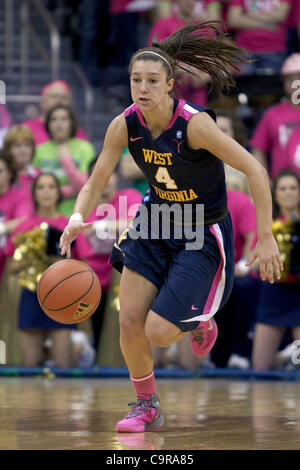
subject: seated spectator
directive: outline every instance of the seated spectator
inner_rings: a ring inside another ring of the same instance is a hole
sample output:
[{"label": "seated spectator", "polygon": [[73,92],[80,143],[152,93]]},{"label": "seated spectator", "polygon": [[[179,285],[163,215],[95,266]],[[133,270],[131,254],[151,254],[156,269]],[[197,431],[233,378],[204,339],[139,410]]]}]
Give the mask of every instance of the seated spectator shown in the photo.
[{"label": "seated spectator", "polygon": [[286,147],[286,158],[285,156],[286,163],[286,167],[294,169],[297,173],[300,178],[300,125],[299,127],[295,127],[290,136],[288,143]]},{"label": "seated spectator", "polygon": [[7,241],[7,238],[19,223],[31,215],[33,208],[29,190],[14,188],[13,185],[15,178],[15,172],[13,168],[11,160],[6,154],[4,150],[1,150],[0,155],[0,282],[2,276],[6,260],[5,252],[4,252]]},{"label": "seated spectator", "polygon": [[[268,169],[271,178],[274,178],[280,170],[288,167],[292,162],[288,159],[287,150],[287,145],[292,134],[295,129],[300,126],[300,108],[299,99],[294,100],[299,96],[299,91],[292,87],[293,82],[300,79],[300,53],[295,53],[286,59],[283,65],[281,72],[285,92],[287,96],[281,103],[274,105],[266,111],[257,126],[251,140],[252,153],[263,166]],[[293,165],[296,171],[299,171],[299,167]]]},{"label": "seated spectator", "polygon": [[34,138],[30,130],[26,127],[15,125],[8,132],[4,140],[4,150],[11,155],[13,165],[16,171],[16,178],[14,186],[17,187],[30,189],[32,181],[40,174],[41,170],[37,169],[31,164],[35,151],[35,147]]},{"label": "seated spectator", "polygon": [[[287,273],[287,276],[273,284],[262,283],[257,311],[257,323],[255,327],[254,342],[252,359],[253,369],[258,370],[273,369],[277,367],[278,350],[287,328],[291,328],[292,335],[295,340],[300,340],[300,277],[292,273]],[[273,215],[274,221],[300,221],[300,180],[297,174],[292,170],[287,169],[279,172],[274,181],[273,190],[273,200],[274,206]]]},{"label": "seated spectator", "polygon": [[[234,110],[224,109],[218,108],[214,110],[216,114],[216,121],[221,130],[237,141],[241,145],[244,147],[247,147],[248,140],[246,128],[243,123],[239,118]],[[247,178],[245,174],[226,164],[224,164],[226,182],[230,184],[230,188],[250,194],[250,191]]]},{"label": "seated spectator", "polygon": [[[205,20],[205,5],[204,0],[197,2],[194,0],[176,0],[174,1],[176,8],[171,17],[163,18],[154,23],[151,29],[148,40],[148,45],[151,45],[153,39],[163,40],[177,29],[190,21]],[[207,103],[207,91],[205,84],[209,82],[209,78],[205,73],[201,77],[197,71],[197,77],[180,71],[178,74],[179,79],[176,83],[174,90],[175,95],[183,98],[196,104],[205,106]]]},{"label": "seated spectator", "polygon": [[[45,126],[46,117],[50,109],[58,104],[70,106],[71,102],[71,90],[69,86],[65,81],[58,80],[44,86],[42,90],[40,104],[41,115],[37,117],[21,123],[21,125],[25,125],[30,128],[34,136],[36,145],[46,142],[50,139],[50,137]],[[86,140],[88,139],[85,133],[82,129],[78,128],[76,131],[76,138]]]},{"label": "seated spectator", "polygon": [[45,125],[50,137],[49,141],[37,146],[33,161],[33,165],[45,172],[53,172],[58,178],[62,187],[64,199],[58,209],[67,216],[71,215],[77,194],[88,179],[88,171],[89,163],[95,158],[95,150],[91,143],[75,137],[77,128],[76,119],[73,111],[69,106],[61,105],[57,105],[49,111],[46,117]]},{"label": "seated spectator", "polygon": [[[34,367],[40,365],[44,362],[44,342],[46,335],[52,340],[52,356],[56,367],[71,367],[72,365],[71,329],[75,328],[75,325],[66,325],[56,322],[48,317],[42,310],[38,302],[36,292],[23,287],[19,307],[19,323],[22,357],[24,366]],[[68,222],[68,218],[62,215],[58,209],[58,203],[62,199],[62,195],[58,180],[53,174],[45,173],[38,176],[33,183],[32,191],[33,199],[36,210],[32,217],[18,225],[13,232],[5,250],[6,254],[10,258],[9,265],[10,272],[17,273],[24,269],[30,268],[33,259],[26,259],[18,260],[13,257],[16,248],[15,241],[16,235],[27,232],[39,227],[42,222],[46,222],[51,229],[57,233],[58,240],[64,228]],[[91,249],[82,233],[74,245],[73,255],[77,259],[83,260],[89,256]],[[58,252],[54,249],[52,255],[45,255],[50,265],[60,259]]]},{"label": "seated spectator", "polygon": [[0,148],[2,148],[3,144],[4,138],[10,127],[12,123],[10,114],[5,104],[0,103]]},{"label": "seated spectator", "polygon": [[285,21],[290,11],[291,5],[291,0],[266,1],[262,0],[230,0],[228,12],[228,23],[229,27],[235,30],[235,39],[238,45],[248,51],[256,61],[249,64],[244,64],[241,69],[243,75],[251,75],[261,71],[275,74],[279,74],[287,51]]},{"label": "seated spectator", "polygon": [[127,146],[123,152],[121,156],[120,163],[120,175],[128,186],[132,187],[140,192],[143,197],[149,188],[148,182],[145,178],[144,173],[140,169],[134,160]]},{"label": "seated spectator", "polygon": [[[142,199],[140,192],[131,188],[117,190],[118,176],[115,171],[112,175],[103,191],[97,206],[87,219],[86,222],[93,222],[93,226],[84,232],[93,250],[93,254],[87,258],[87,262],[94,270],[98,276],[102,289],[102,296],[98,308],[91,318],[94,336],[94,346],[97,351],[102,327],[107,296],[110,284],[112,272],[112,267],[109,263],[110,253],[115,242],[119,236],[127,227],[131,219],[134,218],[136,210]],[[90,175],[94,167],[96,160],[90,164]],[[108,213],[107,217],[103,216]]]}]

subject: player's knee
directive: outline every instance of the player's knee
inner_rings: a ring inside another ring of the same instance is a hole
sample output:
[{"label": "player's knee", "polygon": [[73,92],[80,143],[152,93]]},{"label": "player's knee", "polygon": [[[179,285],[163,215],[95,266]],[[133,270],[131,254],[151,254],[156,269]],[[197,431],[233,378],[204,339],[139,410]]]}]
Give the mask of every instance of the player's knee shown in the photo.
[{"label": "player's knee", "polygon": [[172,337],[171,339],[170,335],[167,329],[162,326],[164,325],[158,325],[153,322],[151,322],[147,321],[145,327],[145,334],[148,339],[152,345],[159,347],[167,347],[174,342]]},{"label": "player's knee", "polygon": [[119,320],[120,331],[122,335],[127,337],[128,338],[136,338],[144,329],[144,323],[138,319],[134,312],[130,314],[130,313],[122,311],[120,311]]}]

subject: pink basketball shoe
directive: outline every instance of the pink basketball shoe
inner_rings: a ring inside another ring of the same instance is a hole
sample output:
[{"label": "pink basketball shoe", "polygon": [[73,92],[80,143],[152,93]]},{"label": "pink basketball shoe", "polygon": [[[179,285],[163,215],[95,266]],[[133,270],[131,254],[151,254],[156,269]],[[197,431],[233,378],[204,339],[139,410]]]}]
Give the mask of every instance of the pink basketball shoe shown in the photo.
[{"label": "pink basketball shoe", "polygon": [[212,318],[207,321],[201,321],[198,326],[195,330],[191,331],[191,346],[192,352],[196,355],[200,357],[206,356],[211,350],[216,340],[218,334],[218,330],[217,325],[213,318]]},{"label": "pink basketball shoe", "polygon": [[152,393],[149,400],[138,399],[137,402],[131,402],[127,404],[133,408],[126,417],[117,423],[116,428],[117,432],[131,432],[135,433],[138,432],[153,431],[159,429],[164,423],[164,418],[160,410],[160,402],[158,396]]}]

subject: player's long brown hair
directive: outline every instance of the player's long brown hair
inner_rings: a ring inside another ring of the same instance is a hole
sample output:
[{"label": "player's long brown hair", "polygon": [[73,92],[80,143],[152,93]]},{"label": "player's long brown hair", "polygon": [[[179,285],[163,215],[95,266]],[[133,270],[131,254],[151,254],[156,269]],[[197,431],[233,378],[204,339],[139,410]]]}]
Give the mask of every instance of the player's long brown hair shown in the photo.
[{"label": "player's long brown hair", "polygon": [[[152,40],[152,46],[140,49],[132,56],[129,67],[129,73],[135,60],[147,60],[160,61],[167,72],[167,80],[175,77],[176,67],[192,74],[197,75],[197,71],[203,72],[209,75],[211,79],[211,85],[220,95],[223,89],[228,90],[235,86],[235,80],[233,74],[239,71],[239,64],[250,62],[248,53],[243,49],[239,48],[222,30],[223,22],[217,21],[188,24],[179,29],[162,41]],[[155,52],[166,58],[164,60],[150,52]]]}]

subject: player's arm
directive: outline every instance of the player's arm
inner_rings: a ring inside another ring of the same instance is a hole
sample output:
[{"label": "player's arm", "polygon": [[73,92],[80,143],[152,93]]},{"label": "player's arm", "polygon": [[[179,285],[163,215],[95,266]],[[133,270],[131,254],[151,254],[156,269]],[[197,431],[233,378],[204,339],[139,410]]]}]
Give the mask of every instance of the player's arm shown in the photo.
[{"label": "player's arm", "polygon": [[251,259],[248,264],[252,264],[257,257],[260,261],[260,270],[263,281],[268,277],[271,282],[273,282],[273,268],[275,272],[278,280],[280,277],[280,268],[283,269],[277,245],[272,234],[272,200],[268,174],[266,170],[252,155],[233,139],[220,130],[212,118],[206,113],[198,113],[192,117],[189,123],[187,133],[189,146],[194,149],[205,149],[232,167],[242,172],[247,176],[255,207],[256,213],[258,242],[254,251]]},{"label": "player's arm", "polygon": [[77,236],[79,232],[87,228],[91,227],[91,223],[87,224],[83,222],[95,208],[100,197],[121,156],[123,150],[128,144],[128,136],[126,123],[124,115],[122,114],[114,119],[108,127],[104,141],[103,148],[98,158],[90,177],[78,194],[74,208],[73,215],[63,233],[60,241],[61,255],[67,254],[70,258],[70,244]]},{"label": "player's arm", "polygon": [[253,148],[252,150],[252,154],[256,159],[264,168],[268,169],[267,154],[267,153],[262,150],[258,148]]}]

